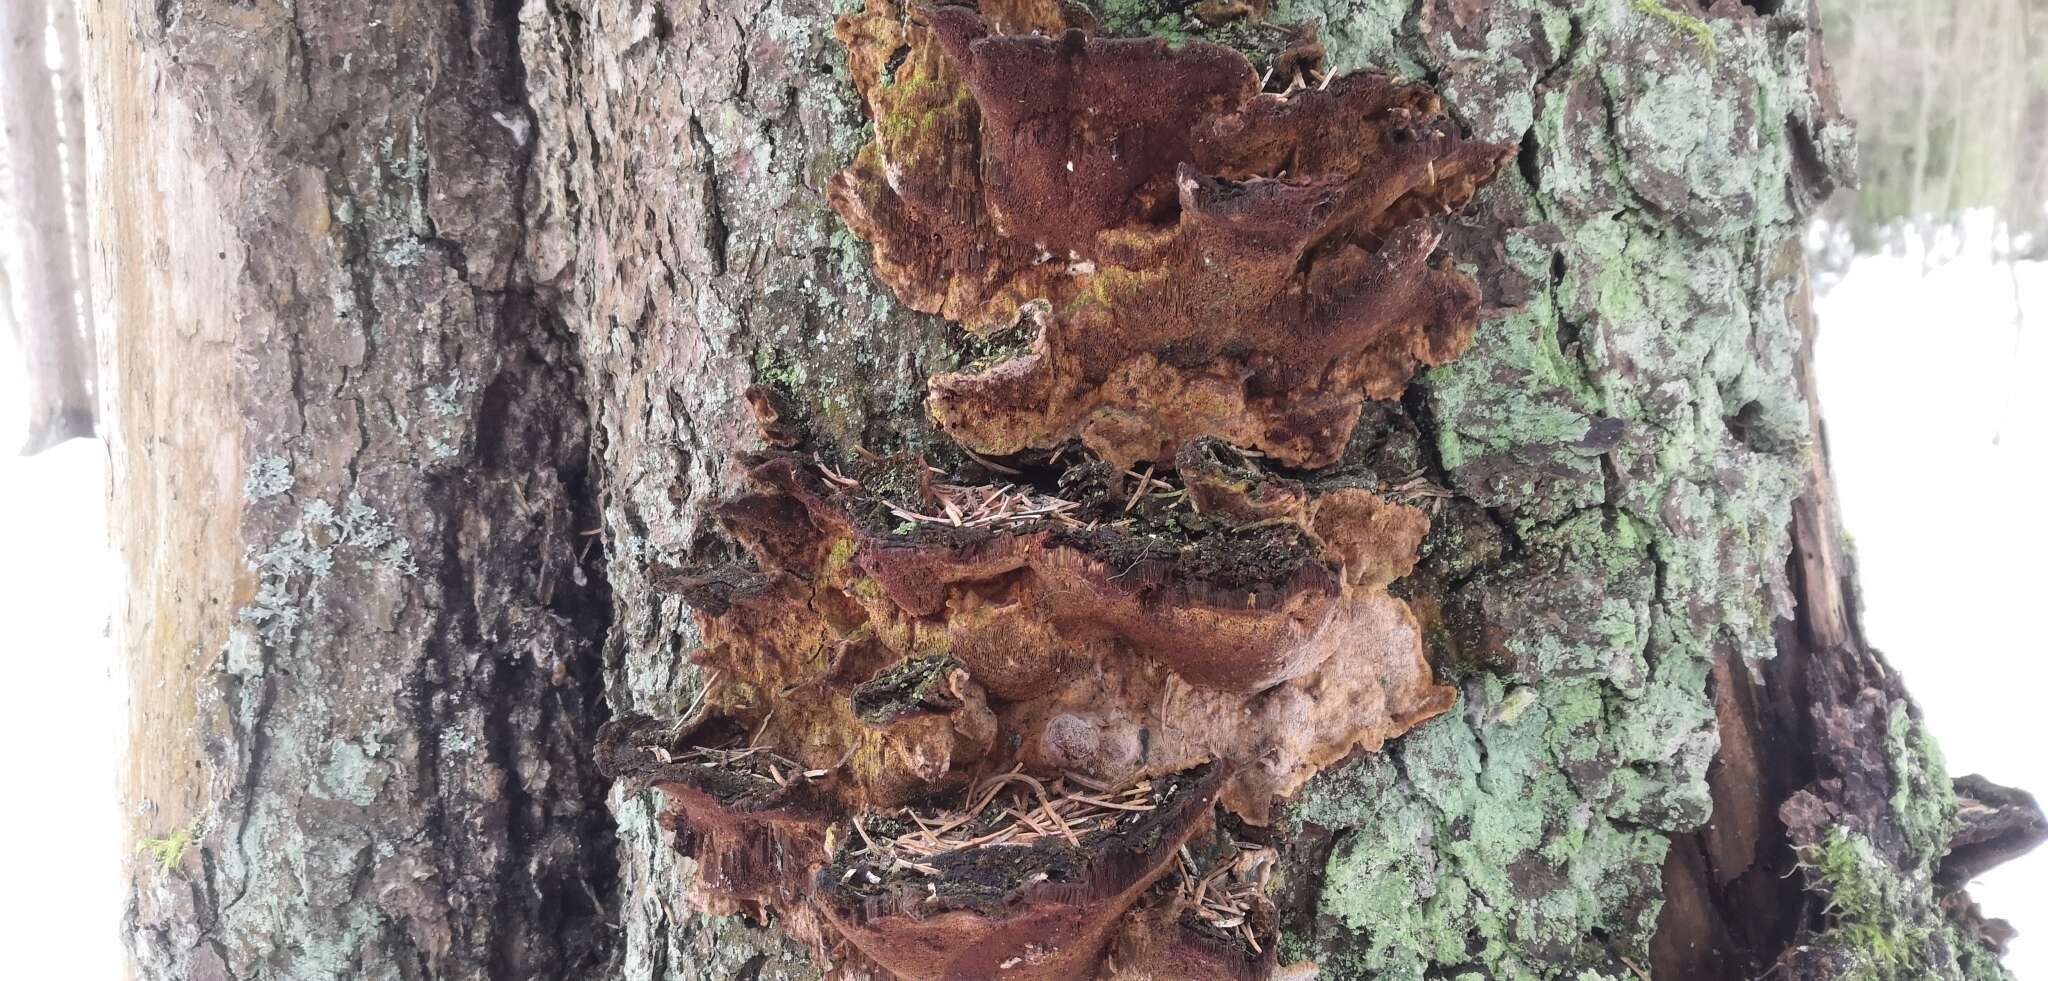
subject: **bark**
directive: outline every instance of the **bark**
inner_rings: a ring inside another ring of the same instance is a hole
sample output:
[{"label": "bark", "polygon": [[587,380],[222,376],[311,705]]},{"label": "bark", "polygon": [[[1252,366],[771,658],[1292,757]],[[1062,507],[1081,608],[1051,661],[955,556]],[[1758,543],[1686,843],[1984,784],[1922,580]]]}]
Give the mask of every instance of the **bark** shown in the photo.
[{"label": "bark", "polygon": [[561,323],[516,274],[530,133],[510,16],[453,5],[139,5],[109,1],[87,7],[101,141],[95,146],[95,226],[105,228],[103,321],[113,325],[115,533],[130,575],[120,629],[135,704],[125,785],[134,838],[157,843],[137,864],[128,935],[144,976],[171,978],[505,978],[586,976],[610,949],[601,906],[614,894],[608,821],[587,749],[604,717],[598,651],[610,618],[592,486],[576,356]]},{"label": "bark", "polygon": [[81,339],[65,195],[65,177],[60,155],[57,104],[46,52],[48,10],[42,0],[19,0],[0,10],[0,131],[11,159],[6,204],[9,278],[13,287],[15,341],[22,357],[28,404],[28,438],[23,452],[33,453],[71,437],[92,435],[95,413],[91,391],[92,359]]},{"label": "bark", "polygon": [[[750,9],[632,0],[435,5],[90,3],[97,309],[108,329],[114,526],[129,576],[119,631],[134,704],[124,791],[137,844],[127,934],[143,976],[157,978],[810,978],[823,968],[772,925],[694,913],[653,793],[606,786],[591,763],[597,727],[615,712],[680,716],[699,694],[697,625],[663,579],[731,552],[710,508],[738,490],[740,452],[761,445],[743,391],[758,382],[784,391],[814,447],[958,455],[923,413],[925,379],[977,356],[953,325],[898,304],[825,200],[825,185],[868,137],[824,3],[770,0]],[[1448,490],[1416,574],[1396,588],[1422,616],[1438,674],[1462,694],[1452,712],[1316,777],[1282,816],[1277,884],[1286,959],[1315,959],[1326,977],[1998,977],[1995,953],[1940,862],[1959,827],[1973,867],[2029,843],[2030,803],[1975,787],[2003,819],[1969,824],[1898,682],[1858,635],[1803,355],[1809,338],[1801,219],[1851,167],[1810,10],[1796,5],[1303,0],[1284,15],[1319,22],[1331,64],[1431,79],[1476,138],[1519,145],[1516,163],[1457,220],[1443,248],[1479,281],[1487,312],[1471,351],[1370,412],[1335,472],[1368,487],[1421,477]]]}]

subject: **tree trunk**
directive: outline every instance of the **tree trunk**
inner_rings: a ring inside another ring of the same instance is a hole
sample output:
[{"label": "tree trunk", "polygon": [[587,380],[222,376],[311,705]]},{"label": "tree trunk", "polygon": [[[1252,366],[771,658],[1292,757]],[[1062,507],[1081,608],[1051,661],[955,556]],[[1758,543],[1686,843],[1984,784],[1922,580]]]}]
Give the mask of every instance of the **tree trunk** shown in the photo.
[{"label": "tree trunk", "polygon": [[81,339],[65,198],[65,176],[60,158],[57,106],[47,55],[48,10],[42,0],[14,0],[0,12],[0,119],[11,167],[6,201],[9,277],[13,289],[15,340],[22,356],[28,403],[28,437],[24,452],[33,453],[71,437],[92,435],[95,413],[90,383],[92,362]]},{"label": "tree trunk", "polygon": [[71,261],[71,280],[75,287],[86,380],[91,395],[97,394],[97,332],[93,317],[90,275],[91,236],[88,207],[84,98],[85,76],[79,37],[80,15],[76,3],[62,2],[51,8],[51,34],[61,62],[57,85],[63,135],[63,176]]},{"label": "tree trunk", "polygon": [[[675,719],[737,696],[691,662],[724,642],[705,570],[738,560],[735,499],[764,502],[754,451],[798,443],[807,461],[921,452],[954,480],[1002,481],[930,421],[927,383],[991,352],[952,321],[917,311],[827,198],[864,143],[917,131],[918,119],[869,120],[851,75],[918,70],[892,54],[850,69],[827,3],[771,0],[748,10],[653,0],[558,0],[451,5],[93,1],[86,10],[95,109],[91,167],[100,323],[107,325],[115,531],[129,575],[118,631],[133,697],[125,796],[136,846],[127,936],[145,978],[810,978],[867,963],[790,901],[769,924],[692,907],[692,831],[665,831],[670,796],[598,775],[598,728],[615,714]],[[1989,928],[1968,909],[1958,878],[2034,840],[2032,803],[1974,783],[1962,809],[1914,709],[1858,633],[1805,362],[1811,335],[1800,236],[1806,212],[1848,171],[1851,137],[1835,111],[1811,9],[1729,4],[1302,0],[1267,16],[1320,25],[1321,57],[1292,48],[1306,83],[1374,65],[1431,82],[1473,140],[1515,150],[1503,172],[1445,227],[1440,252],[1477,283],[1481,317],[1469,350],[1366,409],[1333,467],[1289,472],[1323,494],[1345,487],[1436,502],[1415,571],[1391,589],[1415,614],[1438,678],[1460,696],[1448,711],[1314,776],[1263,827],[1228,816],[1216,823],[1277,850],[1267,947],[1330,978],[2000,977]],[[1165,8],[1115,6],[1098,29],[1235,38],[1264,73],[1276,50]],[[782,740],[805,723],[768,715],[753,738]],[[749,548],[808,524],[750,526]]]}]

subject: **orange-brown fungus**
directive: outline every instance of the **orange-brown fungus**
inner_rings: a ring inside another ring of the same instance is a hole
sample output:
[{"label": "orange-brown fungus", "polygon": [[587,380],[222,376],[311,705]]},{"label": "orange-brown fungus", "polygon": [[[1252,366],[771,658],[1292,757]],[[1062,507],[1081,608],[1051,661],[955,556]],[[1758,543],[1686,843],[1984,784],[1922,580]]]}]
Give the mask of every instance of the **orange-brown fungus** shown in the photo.
[{"label": "orange-brown fungus", "polygon": [[[962,977],[1016,959],[1003,977],[1089,978],[1124,908],[1174,906],[1172,937],[1119,941],[1156,969],[1221,956],[1258,976],[1264,960],[1229,945],[1269,950],[1270,932],[1208,938],[1178,921],[1207,907],[1141,895],[1171,864],[1151,846],[1195,831],[1216,802],[1254,828],[1316,771],[1447,709],[1454,690],[1434,682],[1413,616],[1384,586],[1410,568],[1427,519],[1359,488],[1310,495],[1294,482],[1267,478],[1225,446],[1191,444],[1185,485],[1092,463],[1075,467],[1065,490],[948,484],[918,459],[877,459],[845,473],[788,452],[754,457],[746,490],[717,511],[748,560],[666,580],[698,610],[707,689],[684,729],[639,722],[638,736],[615,738],[609,767],[664,791],[679,841],[706,869],[700,889],[717,909],[779,910],[827,950],[841,940],[900,979]],[[1034,789],[1014,806],[991,803],[990,780]],[[1033,840],[1029,851],[1014,851],[990,817]],[[1158,816],[1136,840],[1123,812]],[[1247,898],[1236,927],[1255,920],[1257,903]],[[1052,877],[1036,887],[1011,889],[1042,870]],[[1161,788],[1200,787],[1177,799]]]},{"label": "orange-brown fungus", "polygon": [[1246,57],[1218,44],[1096,37],[1055,4],[920,8],[912,16],[881,0],[838,24],[878,136],[832,184],[832,205],[873,248],[878,274],[905,303],[985,331],[1008,324],[1028,300],[1045,298],[1030,351],[981,371],[933,378],[930,413],[961,443],[987,455],[1054,447],[1076,438],[1115,464],[1167,463],[1184,442],[1204,435],[1261,451],[1283,464],[1313,467],[1332,463],[1358,420],[1364,398],[1397,398],[1416,369],[1454,358],[1471,338],[1479,299],[1470,278],[1433,259],[1441,217],[1462,207],[1513,150],[1464,140],[1429,89],[1362,72],[1284,93],[1265,92]]},{"label": "orange-brown fungus", "polygon": [[[698,904],[717,914],[745,912],[758,918],[771,908],[786,908],[808,895],[810,875],[828,859],[828,831],[837,820],[835,772],[806,769],[770,750],[743,746],[742,734],[716,722],[699,722],[691,732],[677,733],[642,717],[630,717],[608,729],[599,754],[614,775],[660,791],[667,803],[662,823],[678,836],[677,845],[699,863],[695,882]],[[681,740],[710,743],[670,752],[668,746]]]},{"label": "orange-brown fungus", "polygon": [[[867,455],[843,471],[805,453],[797,416],[766,388],[745,393],[767,452],[746,458],[744,487],[715,510],[741,557],[655,578],[696,610],[704,684],[681,721],[626,717],[608,729],[599,757],[610,773],[663,794],[662,823],[698,865],[695,900],[710,910],[774,918],[842,979],[1270,979],[1314,967],[1279,968],[1269,825],[1274,807],[1320,770],[1449,709],[1456,690],[1434,681],[1414,614],[1387,586],[1412,571],[1428,518],[1369,489],[1276,476],[1267,465],[1314,468],[1336,461],[1368,400],[1398,397],[1417,368],[1451,359],[1468,343],[1478,302],[1473,283],[1435,256],[1441,219],[1464,205],[1509,152],[1462,139],[1431,92],[1377,75],[1323,76],[1313,30],[1274,25],[1273,92],[1241,53],[1209,43],[1097,37],[1087,10],[1064,0],[998,0],[909,11],[882,0],[836,24],[876,136],[831,186],[832,205],[873,249],[875,271],[906,304],[960,321],[992,346],[1030,310],[1031,345],[929,383],[931,417],[1003,483],[958,483],[918,458]],[[1265,0],[1206,0],[1193,13],[1205,25],[1266,18]]]}]

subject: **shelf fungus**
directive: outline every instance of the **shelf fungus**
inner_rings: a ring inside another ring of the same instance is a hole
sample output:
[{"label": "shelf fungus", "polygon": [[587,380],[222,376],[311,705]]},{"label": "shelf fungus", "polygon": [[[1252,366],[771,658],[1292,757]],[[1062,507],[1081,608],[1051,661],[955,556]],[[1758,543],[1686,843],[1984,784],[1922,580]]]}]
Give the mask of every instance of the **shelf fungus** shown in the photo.
[{"label": "shelf fungus", "polygon": [[1242,53],[1213,43],[1096,37],[1085,17],[1058,3],[918,7],[909,15],[884,0],[873,0],[838,25],[877,136],[833,182],[830,201],[855,233],[872,245],[877,273],[905,303],[989,333],[1025,315],[1035,336],[1027,350],[978,370],[932,378],[928,408],[947,433],[977,452],[999,456],[1078,441],[1119,466],[1167,462],[1188,439],[1214,436],[1294,467],[1331,464],[1358,420],[1364,399],[1396,399],[1417,369],[1454,358],[1470,340],[1480,299],[1472,281],[1436,255],[1442,218],[1459,210],[1512,154],[1512,147],[1466,140],[1428,88],[1360,72],[1270,92]]},{"label": "shelf fungus", "polygon": [[1413,569],[1428,517],[1380,490],[1301,473],[1336,461],[1369,400],[1397,399],[1418,369],[1456,357],[1473,332],[1478,290],[1436,252],[1442,225],[1501,167],[1511,148],[1465,140],[1430,90],[1375,74],[1323,75],[1313,30],[1267,25],[1261,0],[1198,4],[1196,22],[1281,39],[1266,77],[1229,46],[1101,35],[1086,8],[1069,0],[1011,0],[911,8],[870,0],[835,26],[875,135],[830,186],[831,205],[873,250],[875,272],[907,305],[961,322],[993,354],[929,382],[929,415],[991,476],[963,481],[910,456],[807,454],[799,417],[763,387],[746,393],[768,451],[744,458],[741,487],[713,511],[738,551],[721,561],[653,576],[696,612],[702,685],[680,721],[624,717],[607,729],[599,757],[609,774],[662,794],[662,823],[698,865],[695,900],[710,910],[775,919],[843,979],[1271,979],[1313,971],[1277,961],[1278,914],[1268,897],[1273,809],[1320,770],[1448,710],[1456,690],[1435,681],[1415,614],[1387,589]]},{"label": "shelf fungus", "polygon": [[[807,769],[769,750],[745,746],[742,734],[723,719],[699,720],[685,732],[640,716],[629,716],[606,729],[597,755],[613,777],[658,790],[667,804],[662,823],[678,838],[676,845],[697,861],[696,900],[705,910],[719,914],[744,913],[759,917],[771,909],[791,909],[808,894],[808,877],[827,860],[829,836],[837,817],[834,772]],[[671,753],[667,746],[696,743]]]},{"label": "shelf fungus", "polygon": [[1413,616],[1385,587],[1411,568],[1427,522],[1421,512],[1354,487],[1314,493],[1212,440],[1184,447],[1178,478],[1087,462],[1003,484],[954,484],[916,458],[870,458],[843,471],[790,452],[751,457],[745,489],[716,510],[745,558],[661,580],[697,611],[707,684],[682,723],[624,720],[610,732],[604,756],[609,772],[663,792],[666,823],[702,868],[698,890],[709,908],[777,914],[839,964],[862,963],[897,979],[1167,977],[1198,964],[1231,965],[1205,977],[1268,977],[1275,919],[1247,894],[1233,917],[1156,884],[1186,858],[1181,845],[1221,823],[1260,835],[1274,805],[1320,769],[1448,709],[1454,690],[1434,682]]}]

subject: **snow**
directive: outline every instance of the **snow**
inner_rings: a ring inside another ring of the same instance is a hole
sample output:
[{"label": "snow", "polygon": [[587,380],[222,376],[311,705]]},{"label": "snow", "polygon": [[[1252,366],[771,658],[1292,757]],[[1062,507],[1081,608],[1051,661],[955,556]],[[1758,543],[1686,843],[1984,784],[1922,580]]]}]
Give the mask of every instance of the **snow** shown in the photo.
[{"label": "snow", "polygon": [[0,339],[0,527],[0,620],[5,626],[4,687],[0,687],[0,746],[7,747],[5,806],[0,806],[0,844],[7,856],[7,886],[0,895],[0,975],[19,978],[113,979],[122,977],[123,951],[118,931],[121,897],[115,740],[125,714],[113,683],[108,620],[117,579],[104,539],[105,451],[97,440],[73,440],[30,459],[13,455],[22,434],[18,364],[4,337]]},{"label": "snow", "polygon": [[[1861,577],[1866,636],[1901,671],[1940,743],[1952,775],[1975,772],[2048,798],[2048,744],[2041,725],[2048,711],[2048,648],[2026,617],[2048,609],[2048,511],[2039,499],[2048,468],[2048,348],[2024,330],[2023,314],[2048,325],[2048,262],[1995,262],[1989,216],[1975,214],[1958,235],[1942,232],[1929,247],[1911,241],[1903,254],[1858,257],[1838,283],[1816,298],[1818,384],[1844,521]],[[2048,978],[2048,847],[1987,873],[1970,888],[1987,916],[2009,919],[2021,931],[2006,961],[2020,979]]]}]

